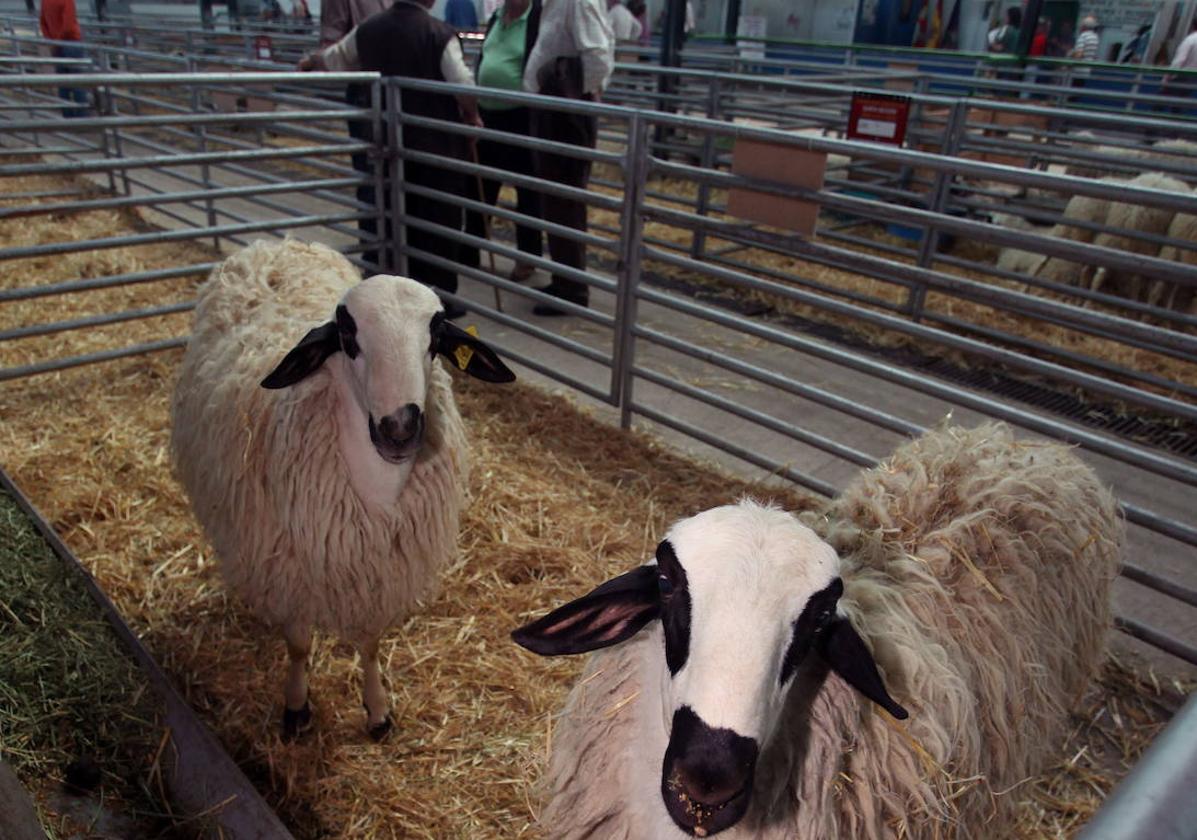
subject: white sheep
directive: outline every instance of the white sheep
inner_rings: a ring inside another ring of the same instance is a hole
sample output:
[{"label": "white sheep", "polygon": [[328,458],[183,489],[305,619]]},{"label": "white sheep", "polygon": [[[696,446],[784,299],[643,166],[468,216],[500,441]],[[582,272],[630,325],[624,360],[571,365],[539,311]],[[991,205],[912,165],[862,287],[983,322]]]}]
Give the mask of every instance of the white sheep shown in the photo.
[{"label": "white sheep", "polygon": [[435,355],[450,356],[471,375],[493,382],[515,378],[489,347],[446,321],[440,301],[432,291],[411,279],[379,275],[365,281],[343,256],[324,246],[289,240],[277,244],[255,243],[222,262],[201,288],[190,339],[172,401],[172,447],[177,474],[220,561],[223,578],[256,616],[283,631],[291,661],[285,689],[284,734],[292,737],[311,722],[306,670],[313,628],[324,629],[356,645],[362,657],[368,729],[378,739],[392,726],[376,657],[380,636],[418,602],[434,593],[440,570],[455,556],[459,517],[468,473],[467,444],[448,375]]},{"label": "white sheep", "polygon": [[[1159,244],[1130,237],[1124,231],[1164,236],[1177,212],[1171,209],[1154,207],[1126,201],[1112,201],[1104,224],[1116,230],[1097,234],[1093,241],[1097,245],[1115,249],[1131,254],[1159,257],[1161,248]],[[1149,281],[1141,274],[1100,266],[1095,273],[1092,286],[1094,290],[1102,289],[1132,300],[1146,300]],[[1184,182],[1159,172],[1146,172],[1126,182],[1130,186],[1187,194],[1192,192]]]},{"label": "white sheep", "polygon": [[[1160,258],[1189,265],[1197,265],[1197,215],[1186,213],[1177,213],[1170,224],[1166,235],[1170,238],[1190,243],[1190,248],[1167,245],[1160,249]],[[1180,312],[1188,312],[1193,299],[1195,290],[1193,285],[1184,285],[1171,281],[1155,280],[1149,289],[1148,304],[1161,305]]]},{"label": "white sheep", "polygon": [[515,641],[544,656],[604,649],[591,657],[554,729],[542,824],[550,837],[637,840],[710,835],[723,831],[737,838],[982,838],[1008,831],[1022,784],[1053,761],[1066,728],[1066,710],[1088,684],[1100,660],[1110,619],[1109,588],[1116,571],[1123,527],[1113,498],[1085,465],[1063,445],[1015,442],[1005,426],[987,425],[974,430],[942,429],[904,446],[888,462],[859,476],[823,517],[798,517],[749,502],[707,511],[672,525],[651,562],[515,631]]}]

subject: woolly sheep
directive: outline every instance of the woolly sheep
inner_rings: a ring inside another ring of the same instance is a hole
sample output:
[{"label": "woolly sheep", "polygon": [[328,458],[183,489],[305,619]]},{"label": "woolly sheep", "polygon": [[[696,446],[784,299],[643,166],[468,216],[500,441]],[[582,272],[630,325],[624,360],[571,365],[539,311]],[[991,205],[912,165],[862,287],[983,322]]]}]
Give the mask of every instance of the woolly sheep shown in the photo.
[{"label": "woolly sheep", "polygon": [[741,838],[993,837],[1009,827],[1018,797],[1011,792],[1050,763],[1066,729],[1066,711],[1089,682],[1101,657],[1110,620],[1109,591],[1118,563],[1123,528],[1114,500],[1086,466],[1062,445],[1013,441],[1009,428],[994,424],[972,430],[940,429],[906,445],[884,464],[859,476],[824,516],[798,517],[750,502],[710,510],[672,525],[651,561],[514,632],[515,641],[545,656],[603,649],[591,657],[554,730],[542,823],[551,838],[657,839],[718,834]]},{"label": "woolly sheep", "polygon": [[[1111,203],[1105,223],[1112,228],[1161,236],[1165,235],[1175,215],[1175,210],[1119,201]],[[1100,266],[1096,271],[1092,288],[1096,290],[1104,289],[1109,292],[1134,300],[1146,299],[1147,280],[1141,275]],[[1095,237],[1094,244],[1134,254],[1158,256],[1162,246],[1115,232],[1102,232]],[[1190,190],[1182,181],[1159,172],[1146,172],[1127,182],[1131,186],[1188,194]]]},{"label": "woolly sheep", "polygon": [[[1094,269],[1090,266],[1056,257],[1049,257],[1034,275],[1038,278],[1065,285],[1087,285]],[[1105,225],[1111,206],[1111,200],[1083,195],[1073,195],[1065,206],[1064,215],[1068,219],[1100,225]],[[1048,234],[1054,237],[1077,242],[1092,243],[1098,233],[1091,229],[1074,225],[1056,224]],[[1124,183],[1118,179],[1102,178],[1105,183]]]},{"label": "woolly sheep", "polygon": [[[1159,253],[1160,258],[1191,265],[1197,265],[1197,217],[1197,214],[1178,213],[1173,219],[1167,231],[1167,237],[1192,243],[1192,248],[1184,249],[1174,246],[1164,246]],[[1194,287],[1183,285],[1174,282],[1158,280],[1153,283],[1149,292],[1148,303],[1155,305],[1161,305],[1176,311],[1184,312],[1188,310],[1194,297]]]},{"label": "woolly sheep", "polygon": [[455,555],[459,516],[468,472],[467,444],[448,375],[434,355],[458,353],[467,373],[492,382],[515,378],[488,346],[445,321],[441,303],[433,291],[408,278],[377,276],[364,281],[347,259],[327,247],[288,240],[277,244],[255,243],[222,262],[201,288],[190,339],[172,401],[172,448],[177,474],[218,557],[226,584],[260,619],[282,630],[291,660],[285,689],[284,735],[292,737],[311,722],[306,670],[313,628],[320,628],[354,644],[361,654],[368,730],[379,739],[392,727],[376,656],[381,635],[422,599],[434,594],[438,572]]}]

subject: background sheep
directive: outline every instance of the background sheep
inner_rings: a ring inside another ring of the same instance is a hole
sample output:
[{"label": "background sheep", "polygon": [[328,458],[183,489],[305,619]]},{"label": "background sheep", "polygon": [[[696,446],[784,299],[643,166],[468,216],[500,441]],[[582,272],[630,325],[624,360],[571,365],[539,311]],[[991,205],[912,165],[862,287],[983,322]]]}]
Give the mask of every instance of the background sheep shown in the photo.
[{"label": "background sheep", "polygon": [[[1192,247],[1185,249],[1174,246],[1164,246],[1160,251],[1159,258],[1191,265],[1197,265],[1197,217],[1197,215],[1186,213],[1177,213],[1168,228],[1166,235],[1171,238],[1191,243]],[[1151,284],[1147,303],[1163,306],[1183,313],[1189,309],[1194,296],[1194,287],[1158,279]]]},{"label": "background sheep", "polygon": [[200,289],[193,330],[172,401],[172,448],[178,475],[219,558],[225,582],[260,619],[283,630],[291,662],[285,690],[284,734],[293,735],[310,721],[306,667],[314,626],[354,643],[362,655],[365,702],[371,734],[380,738],[391,728],[387,699],[378,670],[377,649],[381,634],[435,588],[438,570],[453,558],[468,466],[465,437],[447,373],[434,355],[466,352],[464,370],[487,381],[510,381],[515,377],[488,347],[445,321],[441,304],[434,292],[410,279],[380,276],[364,282],[346,258],[326,247],[288,240],[278,244],[255,243],[220,264]]},{"label": "background sheep", "polygon": [[[1160,236],[1165,235],[1175,215],[1175,210],[1153,207],[1122,201],[1116,201],[1111,203],[1105,223],[1112,228]],[[1134,300],[1145,300],[1149,281],[1141,275],[1131,272],[1103,267],[1096,270],[1093,282],[1093,290],[1103,290]],[[1094,244],[1119,250],[1132,254],[1159,256],[1161,248],[1159,244],[1132,237],[1120,232],[1102,232],[1095,237]],[[1189,194],[1187,185],[1175,178],[1156,172],[1146,172],[1126,183],[1130,186]]]},{"label": "background sheep", "polygon": [[[822,518],[808,518],[817,533],[784,512],[749,503],[710,510],[672,526],[657,551],[657,561],[613,580],[514,633],[517,642],[541,654],[575,653],[623,643],[592,656],[553,734],[544,825],[551,837],[664,838],[718,833],[757,838],[993,837],[1009,827],[1019,783],[1045,769],[1064,732],[1066,710],[1090,680],[1103,651],[1122,530],[1114,500],[1085,465],[1062,445],[1015,442],[1004,425],[986,425],[974,430],[943,429],[906,445],[886,463],[858,477]],[[879,713],[865,696],[890,711]]]}]

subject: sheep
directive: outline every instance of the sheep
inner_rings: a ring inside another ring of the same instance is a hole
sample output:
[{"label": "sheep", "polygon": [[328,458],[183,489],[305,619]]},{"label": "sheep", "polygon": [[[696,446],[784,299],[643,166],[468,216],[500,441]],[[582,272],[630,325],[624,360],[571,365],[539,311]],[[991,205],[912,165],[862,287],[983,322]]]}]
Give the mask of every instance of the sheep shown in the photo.
[{"label": "sheep", "polygon": [[[1095,245],[1116,249],[1132,254],[1159,256],[1161,245],[1128,236],[1121,230],[1162,236],[1166,233],[1175,215],[1174,210],[1114,200],[1110,205],[1105,225],[1120,230],[1100,233],[1093,240]],[[1109,291],[1133,300],[1146,299],[1147,281],[1142,275],[1100,266],[1095,272],[1092,287],[1095,291],[1107,286]],[[1146,172],[1126,183],[1131,186],[1188,194],[1191,190],[1182,181],[1159,172]]]},{"label": "sheep", "polygon": [[379,740],[393,727],[376,659],[380,636],[423,599],[434,595],[438,572],[455,556],[458,523],[469,470],[465,434],[452,392],[451,379],[434,355],[447,355],[471,375],[494,383],[515,378],[490,347],[446,321],[437,294],[411,279],[380,275],[364,281],[348,260],[328,247],[288,239],[279,244],[255,243],[220,263],[200,289],[193,327],[172,400],[172,455],[177,475],[216,554],[227,586],[264,622],[283,631],[289,655],[282,734],[291,739],[311,724],[306,668],[314,627],[353,643],[361,653],[368,732]]},{"label": "sheep", "polygon": [[[1093,267],[1058,257],[1049,257],[1038,269],[1034,276],[1052,282],[1064,285],[1087,285],[1092,275]],[[1068,219],[1100,225],[1105,225],[1111,206],[1111,200],[1085,195],[1073,195],[1065,206],[1063,215]],[[1062,239],[1084,243],[1093,243],[1098,231],[1083,227],[1061,223],[1054,226],[1048,235]],[[1104,178],[1105,183],[1123,183],[1120,179]]]},{"label": "sheep", "polygon": [[1114,498],[1076,456],[1059,444],[1016,442],[1007,426],[991,423],[972,430],[941,428],[900,448],[887,463],[861,474],[821,516],[799,517],[749,501],[708,510],[672,525],[651,561],[513,632],[515,642],[543,656],[595,651],[571,692],[554,730],[542,824],[551,838],[676,838],[726,833],[737,838],[993,837],[1010,827],[1018,796],[1011,791],[1049,765],[1065,731],[1066,710],[1087,686],[1103,653],[1123,529]]},{"label": "sheep", "polygon": [[[1197,266],[1197,215],[1185,213],[1177,213],[1170,224],[1166,235],[1170,238],[1192,243],[1192,247],[1187,249],[1169,245],[1160,249],[1160,258]],[[1179,312],[1187,312],[1194,297],[1194,287],[1169,281],[1157,280],[1152,285],[1149,291],[1148,303],[1155,305],[1162,305]]]}]

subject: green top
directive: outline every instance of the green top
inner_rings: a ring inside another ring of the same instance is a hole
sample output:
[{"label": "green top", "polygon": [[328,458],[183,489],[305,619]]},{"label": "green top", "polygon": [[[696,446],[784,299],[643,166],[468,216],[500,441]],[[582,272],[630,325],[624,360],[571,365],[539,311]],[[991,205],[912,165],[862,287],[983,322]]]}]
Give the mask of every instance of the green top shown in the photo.
[{"label": "green top", "polygon": [[[531,7],[531,3],[520,17],[508,24],[504,22],[502,10],[498,12],[496,20],[482,47],[482,55],[477,74],[478,86],[517,91],[522,90],[527,25]],[[491,110],[509,110],[519,106],[513,103],[480,97],[479,106]]]}]

